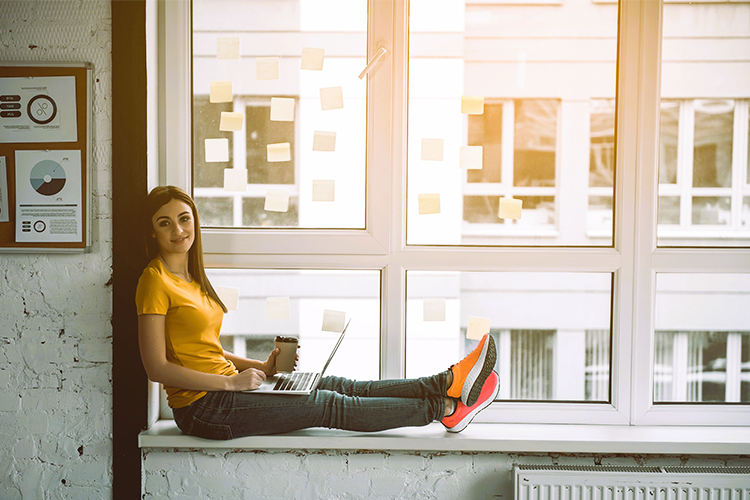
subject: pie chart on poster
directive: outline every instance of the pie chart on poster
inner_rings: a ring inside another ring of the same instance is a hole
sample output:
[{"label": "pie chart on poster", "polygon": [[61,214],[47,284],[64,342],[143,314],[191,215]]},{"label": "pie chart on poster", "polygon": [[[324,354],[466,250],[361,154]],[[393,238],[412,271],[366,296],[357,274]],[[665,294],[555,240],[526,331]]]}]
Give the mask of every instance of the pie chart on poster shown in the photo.
[{"label": "pie chart on poster", "polygon": [[66,181],[65,171],[60,164],[52,160],[42,160],[32,167],[30,174],[30,182],[32,186],[39,194],[47,196],[52,196],[60,192],[65,185]]}]

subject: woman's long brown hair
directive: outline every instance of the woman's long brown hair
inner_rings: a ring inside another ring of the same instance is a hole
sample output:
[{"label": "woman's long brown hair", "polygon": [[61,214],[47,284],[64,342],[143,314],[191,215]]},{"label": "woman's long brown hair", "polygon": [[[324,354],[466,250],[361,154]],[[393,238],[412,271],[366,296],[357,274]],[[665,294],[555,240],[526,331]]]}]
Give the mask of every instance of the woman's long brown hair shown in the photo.
[{"label": "woman's long brown hair", "polygon": [[193,278],[201,288],[203,292],[220,306],[225,313],[228,311],[209,281],[204,269],[202,242],[199,218],[197,208],[192,198],[183,190],[175,186],[158,186],[149,193],[146,204],[146,214],[144,232],[145,243],[149,258],[154,260],[159,254],[159,246],[155,238],[151,237],[153,230],[152,216],[163,206],[173,200],[177,200],[185,203],[190,206],[192,212],[194,224],[194,241],[188,252],[188,269]]}]

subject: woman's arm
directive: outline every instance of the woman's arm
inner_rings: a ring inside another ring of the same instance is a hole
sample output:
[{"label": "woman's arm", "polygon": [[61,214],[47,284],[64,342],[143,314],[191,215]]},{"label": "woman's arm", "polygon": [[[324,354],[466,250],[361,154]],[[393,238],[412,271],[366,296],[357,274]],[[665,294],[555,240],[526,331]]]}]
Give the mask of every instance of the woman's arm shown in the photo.
[{"label": "woman's arm", "polygon": [[279,352],[280,352],[278,348],[271,352],[268,359],[264,362],[258,360],[241,357],[227,351],[224,351],[225,358],[232,362],[239,371],[243,371],[247,369],[252,368],[263,371],[268,376],[274,375],[276,373],[275,364],[275,359]]},{"label": "woman's arm", "polygon": [[266,377],[264,371],[253,366],[248,366],[246,370],[236,365],[238,369],[243,370],[239,375],[231,376],[204,373],[169,362],[166,357],[165,316],[156,314],[148,314],[138,316],[139,344],[142,362],[148,377],[152,381],[188,390],[209,391],[236,391],[256,389]]}]

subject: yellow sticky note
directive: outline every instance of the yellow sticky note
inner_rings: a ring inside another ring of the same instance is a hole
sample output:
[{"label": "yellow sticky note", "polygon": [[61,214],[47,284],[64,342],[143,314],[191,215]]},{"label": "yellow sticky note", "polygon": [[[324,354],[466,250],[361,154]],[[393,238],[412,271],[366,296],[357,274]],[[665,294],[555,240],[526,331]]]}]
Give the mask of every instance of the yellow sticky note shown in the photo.
[{"label": "yellow sticky note", "polygon": [[233,98],[233,87],[232,81],[210,81],[210,103],[232,102]]},{"label": "yellow sticky note", "polygon": [[316,48],[302,48],[301,69],[304,70],[323,70],[324,53],[324,49]]},{"label": "yellow sticky note", "polygon": [[420,215],[431,214],[435,214],[440,213],[440,197],[439,193],[434,193],[430,194],[418,194],[419,212]]},{"label": "yellow sticky note", "polygon": [[460,168],[465,169],[483,169],[483,146],[460,146]]},{"label": "yellow sticky note", "polygon": [[229,144],[227,138],[215,138],[211,139],[205,139],[205,162],[225,162],[229,161]]},{"label": "yellow sticky note", "polygon": [[224,190],[231,192],[245,192],[247,187],[247,169],[232,168],[224,169]]},{"label": "yellow sticky note", "polygon": [[336,132],[326,131],[314,131],[313,150],[316,151],[335,151]]},{"label": "yellow sticky note", "polygon": [[256,80],[275,80],[279,79],[279,57],[258,57],[256,60]]},{"label": "yellow sticky note", "polygon": [[267,318],[270,320],[285,320],[290,318],[290,301],[289,297],[267,297]]},{"label": "yellow sticky note", "polygon": [[504,197],[500,197],[499,202],[498,217],[508,219],[520,219],[522,215],[522,200]]},{"label": "yellow sticky note", "polygon": [[221,300],[227,308],[227,309],[232,311],[237,310],[239,295],[240,290],[237,288],[220,286],[216,286],[215,290]]},{"label": "yellow sticky note", "polygon": [[421,158],[422,160],[431,161],[443,161],[443,139],[431,138],[422,138]]},{"label": "yellow sticky note", "polygon": [[324,110],[338,109],[343,108],[343,98],[342,87],[338,86],[339,87],[320,88],[321,109]]},{"label": "yellow sticky note", "polygon": [[423,300],[423,321],[445,321],[445,298],[427,298]]},{"label": "yellow sticky note", "polygon": [[481,339],[485,334],[490,332],[491,320],[486,318],[470,317],[468,319],[467,333],[466,336],[469,339]]},{"label": "yellow sticky note", "polygon": [[270,120],[273,121],[294,121],[295,99],[293,98],[283,98],[271,97]]},{"label": "yellow sticky note", "polygon": [[217,40],[217,59],[239,59],[240,53],[240,39],[237,37],[219,37]]},{"label": "yellow sticky note", "polygon": [[334,180],[313,180],[312,187],[312,201],[317,202],[330,202],[334,201],[334,197],[335,185]]},{"label": "yellow sticky note", "polygon": [[465,114],[469,114],[476,115],[483,114],[484,110],[484,97],[474,96],[462,96],[461,101],[461,113]]},{"label": "yellow sticky note", "polygon": [[289,192],[285,190],[269,188],[267,192],[264,206],[264,210],[278,212],[288,212]]},{"label": "yellow sticky note", "polygon": [[242,129],[244,118],[244,114],[240,113],[230,112],[221,112],[220,124],[219,131],[241,131]]},{"label": "yellow sticky note", "polygon": [[322,330],[341,333],[345,326],[346,313],[342,311],[324,310],[323,319]]},{"label": "yellow sticky note", "polygon": [[278,143],[274,144],[267,144],[267,162],[282,162],[291,160],[291,154],[290,143]]}]

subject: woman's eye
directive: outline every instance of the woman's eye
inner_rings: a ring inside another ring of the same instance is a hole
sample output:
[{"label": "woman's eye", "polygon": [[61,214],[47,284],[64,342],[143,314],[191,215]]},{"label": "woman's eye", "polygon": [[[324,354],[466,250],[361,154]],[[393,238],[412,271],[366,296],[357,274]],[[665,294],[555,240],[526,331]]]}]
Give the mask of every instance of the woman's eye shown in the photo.
[{"label": "woman's eye", "polygon": [[182,222],[186,222],[190,220],[190,217],[188,216],[184,216],[181,220]]}]

